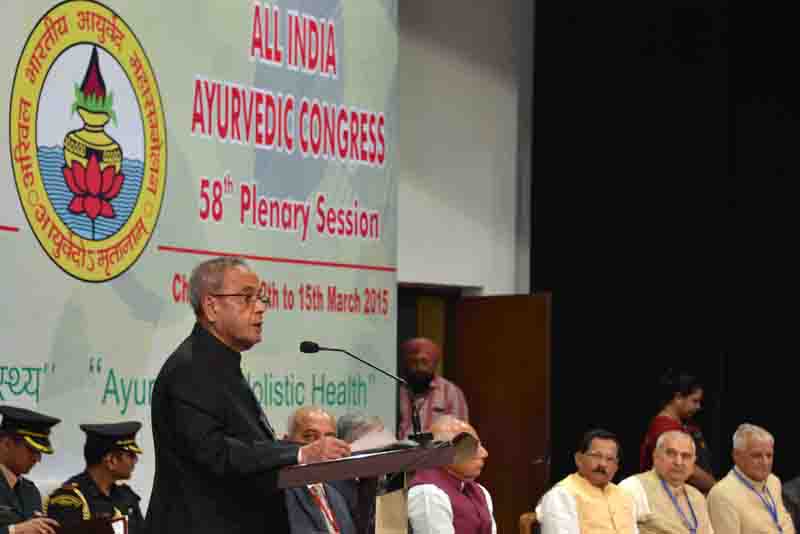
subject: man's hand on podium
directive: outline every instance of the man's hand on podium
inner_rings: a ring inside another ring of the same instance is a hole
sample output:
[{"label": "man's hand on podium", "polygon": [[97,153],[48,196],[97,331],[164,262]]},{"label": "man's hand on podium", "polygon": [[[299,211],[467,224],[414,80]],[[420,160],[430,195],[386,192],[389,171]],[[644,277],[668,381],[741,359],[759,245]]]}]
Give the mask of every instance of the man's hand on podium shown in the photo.
[{"label": "man's hand on podium", "polygon": [[350,445],[343,441],[331,436],[325,436],[315,441],[300,448],[300,463],[314,463],[327,460],[333,460],[351,455]]},{"label": "man's hand on podium", "polygon": [[20,523],[14,524],[10,530],[14,534],[55,534],[55,529],[59,526],[58,522],[53,519],[45,517],[35,517]]}]

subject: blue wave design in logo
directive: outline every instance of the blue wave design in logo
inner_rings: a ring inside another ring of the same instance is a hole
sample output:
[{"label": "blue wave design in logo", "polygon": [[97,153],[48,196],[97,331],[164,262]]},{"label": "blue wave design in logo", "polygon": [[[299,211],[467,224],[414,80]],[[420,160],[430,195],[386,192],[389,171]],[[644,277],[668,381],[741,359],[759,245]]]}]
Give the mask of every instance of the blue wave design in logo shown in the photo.
[{"label": "blue wave design in logo", "polygon": [[94,220],[94,238],[92,234],[92,221],[85,213],[75,214],[69,211],[68,207],[74,196],[68,187],[64,178],[63,171],[65,160],[62,146],[38,147],[38,156],[44,188],[57,215],[70,230],[84,239],[100,241],[115,235],[128,221],[137,203],[141,190],[144,168],[144,162],[140,160],[123,159],[121,171],[124,176],[123,185],[117,197],[110,201],[115,213],[115,218],[99,216]]}]

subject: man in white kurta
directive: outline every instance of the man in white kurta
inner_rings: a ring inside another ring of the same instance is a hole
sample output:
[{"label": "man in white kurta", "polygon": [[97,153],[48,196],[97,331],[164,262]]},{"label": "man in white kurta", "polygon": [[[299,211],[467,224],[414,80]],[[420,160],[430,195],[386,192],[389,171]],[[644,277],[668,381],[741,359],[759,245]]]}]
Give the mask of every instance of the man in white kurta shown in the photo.
[{"label": "man in white kurta", "polygon": [[695,468],[696,450],[693,438],[685,432],[675,430],[662,433],[657,440],[653,454],[653,469],[647,472],[632,476],[622,481],[619,486],[630,493],[634,499],[637,521],[641,534],[714,534],[708,513],[706,500],[702,493],[686,483]]},{"label": "man in white kurta", "polygon": [[619,456],[619,442],[615,435],[605,430],[593,430],[585,434],[574,458],[579,471],[565,478],[544,495],[536,509],[537,518],[541,526],[541,534],[638,534],[632,496],[611,482],[618,468]]},{"label": "man in white kurta", "polygon": [[709,491],[708,501],[710,517],[715,530],[719,534],[795,534],[795,529],[791,519],[783,504],[781,482],[772,472],[774,445],[774,437],[763,428],[749,424],[741,424],[733,436],[733,450],[734,468]]}]

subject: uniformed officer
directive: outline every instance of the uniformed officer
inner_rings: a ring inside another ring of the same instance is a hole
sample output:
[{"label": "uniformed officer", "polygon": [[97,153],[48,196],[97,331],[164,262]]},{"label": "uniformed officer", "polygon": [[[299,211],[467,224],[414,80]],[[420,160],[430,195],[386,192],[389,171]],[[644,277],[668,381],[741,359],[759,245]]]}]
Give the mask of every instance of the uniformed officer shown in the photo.
[{"label": "uniformed officer", "polygon": [[56,521],[42,516],[42,502],[40,492],[32,482],[22,476],[30,471],[33,466],[41,460],[41,454],[53,454],[53,449],[49,438],[52,427],[61,420],[23,408],[2,405],[0,409],[2,420],[0,424],[0,509],[0,534],[21,534],[34,533],[53,534],[58,525]]},{"label": "uniformed officer", "polygon": [[86,470],[66,481],[63,486],[52,493],[44,507],[47,515],[65,525],[71,525],[83,520],[106,517],[112,518],[124,515],[128,517],[128,534],[138,534],[142,532],[143,519],[139,505],[140,497],[126,484],[117,482],[130,479],[134,468],[142,451],[135,441],[135,436],[141,427],[140,422],[123,422],[111,424],[83,424],[79,426],[86,434],[86,442],[84,448],[84,456],[86,460]]}]

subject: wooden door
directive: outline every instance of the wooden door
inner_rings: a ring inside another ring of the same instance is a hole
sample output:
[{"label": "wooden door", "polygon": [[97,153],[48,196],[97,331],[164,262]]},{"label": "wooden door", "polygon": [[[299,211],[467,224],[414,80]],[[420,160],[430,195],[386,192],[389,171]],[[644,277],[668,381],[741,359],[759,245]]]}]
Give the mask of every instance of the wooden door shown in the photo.
[{"label": "wooden door", "polygon": [[464,390],[468,403],[470,420],[490,454],[480,480],[492,495],[499,533],[517,532],[520,513],[531,511],[548,486],[549,477],[550,323],[550,294],[462,298],[456,305],[455,321],[451,339],[454,344],[454,358],[447,360],[453,363],[447,370],[447,375]]}]

